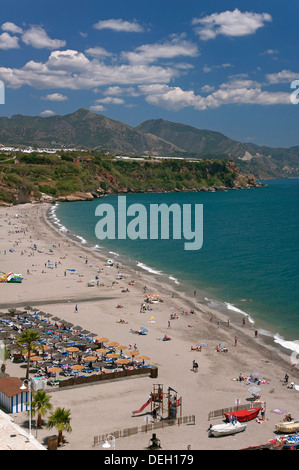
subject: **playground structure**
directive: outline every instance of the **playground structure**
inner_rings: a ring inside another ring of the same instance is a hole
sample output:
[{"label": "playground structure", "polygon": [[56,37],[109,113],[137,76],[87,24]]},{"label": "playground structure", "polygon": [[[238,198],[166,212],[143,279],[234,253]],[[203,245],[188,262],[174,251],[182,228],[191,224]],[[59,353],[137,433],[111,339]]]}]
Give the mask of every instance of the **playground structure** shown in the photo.
[{"label": "playground structure", "polygon": [[134,415],[142,412],[147,406],[151,405],[151,412],[155,412],[160,414],[161,418],[163,418],[163,415],[166,411],[167,415],[166,419],[173,419],[177,418],[177,410],[180,406],[180,417],[182,417],[182,397],[178,397],[178,392],[169,386],[167,392],[164,392],[163,388],[163,384],[154,384],[152,393],[150,395],[148,400],[141,407],[141,408],[133,412]]},{"label": "playground structure", "polygon": [[23,274],[10,273],[6,274],[2,272],[0,272],[0,283],[21,283],[23,278],[22,275]]}]

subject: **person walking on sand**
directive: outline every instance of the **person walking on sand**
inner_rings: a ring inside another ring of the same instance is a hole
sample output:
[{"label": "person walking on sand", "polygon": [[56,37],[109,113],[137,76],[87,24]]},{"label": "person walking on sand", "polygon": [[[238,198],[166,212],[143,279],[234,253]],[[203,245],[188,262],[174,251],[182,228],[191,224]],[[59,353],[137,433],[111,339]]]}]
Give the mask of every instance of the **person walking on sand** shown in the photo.
[{"label": "person walking on sand", "polygon": [[237,342],[238,340],[237,336],[235,336],[235,346],[237,346]]},{"label": "person walking on sand", "polygon": [[75,308],[75,313],[78,313],[78,307],[76,303]]}]

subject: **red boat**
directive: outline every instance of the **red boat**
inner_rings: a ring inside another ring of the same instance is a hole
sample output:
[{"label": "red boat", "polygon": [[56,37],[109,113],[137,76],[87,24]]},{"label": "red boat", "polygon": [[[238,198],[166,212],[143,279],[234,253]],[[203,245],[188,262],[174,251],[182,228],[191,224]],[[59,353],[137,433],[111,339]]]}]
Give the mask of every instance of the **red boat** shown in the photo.
[{"label": "red boat", "polygon": [[226,420],[229,420],[229,418],[231,415],[236,417],[239,422],[243,422],[251,420],[257,417],[260,411],[261,407],[260,405],[260,407],[247,409],[235,411],[236,412],[225,413]]}]

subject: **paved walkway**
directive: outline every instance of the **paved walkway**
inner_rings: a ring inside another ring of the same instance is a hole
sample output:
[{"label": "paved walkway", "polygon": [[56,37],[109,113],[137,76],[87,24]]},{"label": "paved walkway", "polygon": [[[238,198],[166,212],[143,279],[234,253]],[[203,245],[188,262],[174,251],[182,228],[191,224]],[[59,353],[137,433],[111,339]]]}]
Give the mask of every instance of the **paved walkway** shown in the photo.
[{"label": "paved walkway", "polygon": [[11,417],[7,414],[0,410],[0,450],[48,450],[43,446],[33,437],[29,439],[28,433],[20,428],[17,424],[14,423]]}]

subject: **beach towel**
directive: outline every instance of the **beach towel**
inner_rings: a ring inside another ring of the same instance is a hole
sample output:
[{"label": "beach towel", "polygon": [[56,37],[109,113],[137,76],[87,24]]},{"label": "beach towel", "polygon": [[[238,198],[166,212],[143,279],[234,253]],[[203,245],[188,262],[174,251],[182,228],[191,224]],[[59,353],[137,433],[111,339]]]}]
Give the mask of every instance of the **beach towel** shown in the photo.
[{"label": "beach towel", "polygon": [[285,410],[277,409],[275,409],[273,410],[270,411],[277,414],[284,414],[287,412]]}]

